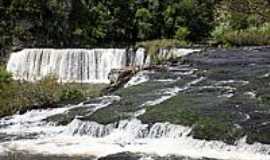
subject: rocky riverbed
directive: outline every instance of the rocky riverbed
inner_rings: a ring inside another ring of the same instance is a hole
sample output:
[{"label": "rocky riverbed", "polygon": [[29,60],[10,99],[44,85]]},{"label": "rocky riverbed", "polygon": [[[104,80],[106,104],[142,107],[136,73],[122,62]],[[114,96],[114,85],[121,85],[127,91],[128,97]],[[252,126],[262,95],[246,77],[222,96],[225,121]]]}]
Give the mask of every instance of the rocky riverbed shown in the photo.
[{"label": "rocky riverbed", "polygon": [[0,119],[0,156],[11,159],[15,155],[21,155],[19,160],[41,159],[46,157],[55,160],[71,157],[79,159],[122,160],[152,159],[157,160],[161,159],[172,160],[236,160],[270,160],[270,54],[270,47],[250,47],[246,48],[218,49],[209,49],[191,54],[182,58],[164,63],[161,68],[140,71],[120,88],[103,97],[95,98],[77,105],[55,109],[37,110],[30,111],[22,115],[16,115]]}]

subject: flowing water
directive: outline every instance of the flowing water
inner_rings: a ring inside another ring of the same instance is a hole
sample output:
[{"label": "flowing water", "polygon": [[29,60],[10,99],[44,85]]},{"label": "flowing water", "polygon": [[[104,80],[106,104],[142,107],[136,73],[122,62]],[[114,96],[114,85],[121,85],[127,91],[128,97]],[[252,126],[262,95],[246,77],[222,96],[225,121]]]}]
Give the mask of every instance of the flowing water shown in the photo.
[{"label": "flowing water", "polygon": [[[130,80],[124,87],[109,95],[84,102],[80,104],[53,109],[33,110],[20,115],[19,114],[0,119],[0,156],[7,158],[11,154],[22,153],[32,155],[39,155],[38,157],[62,156],[64,155],[73,157],[77,156],[110,159],[133,159],[141,160],[162,159],[197,160],[202,159],[225,160],[270,160],[270,145],[259,142],[248,144],[246,134],[231,144],[226,143],[220,140],[208,140],[193,138],[193,126],[174,124],[168,121],[158,120],[148,123],[141,117],[147,113],[150,107],[156,108],[160,107],[164,103],[182,94],[187,95],[195,93],[201,96],[206,90],[208,95],[204,94],[205,102],[209,106],[199,109],[203,114],[207,110],[211,113],[216,113],[214,108],[209,109],[210,102],[228,102],[236,93],[236,89],[249,85],[250,82],[244,78],[239,80],[224,78],[211,79],[213,72],[208,72],[195,66],[177,63],[176,65],[167,65],[165,72],[153,70],[154,71],[141,71]],[[71,55],[81,54],[82,50],[71,51],[37,50],[26,50],[13,54],[9,63],[9,69],[15,72],[19,72],[15,78],[19,79],[24,78],[31,81],[48,72],[45,68],[60,74],[64,80],[82,80],[68,75],[74,73],[63,73],[60,69],[55,66],[50,66],[54,63],[69,67],[68,66],[75,62],[70,62],[69,57],[76,61]],[[120,58],[108,64],[116,64],[103,70],[102,76],[96,76],[92,79],[88,77],[83,80],[88,82],[93,80],[104,81],[107,73],[109,69],[116,66],[120,67],[126,65]],[[68,64],[63,64],[61,56],[57,54],[56,60],[48,60],[45,62],[39,58],[46,55],[48,58],[47,52],[55,56],[53,52],[64,52],[63,58]],[[94,66],[102,65],[108,59],[112,58],[117,50],[106,50],[108,58],[101,58]],[[86,51],[89,57],[100,54],[96,50]],[[19,56],[14,54],[28,57],[21,63],[15,61]],[[21,65],[24,64],[31,64],[21,70],[12,65]],[[246,97],[254,98],[254,92],[245,92]],[[69,121],[66,123],[61,123],[61,117],[68,117]],[[247,116],[253,113],[246,114],[242,111],[247,123]],[[33,74],[25,76],[31,70]],[[114,57],[120,57],[125,56],[121,54]],[[35,52],[37,56],[30,56]],[[156,113],[159,117],[163,113]],[[220,111],[227,110],[226,108],[220,109]],[[242,121],[237,120],[241,126]],[[114,118],[117,115],[122,118]],[[95,68],[100,72],[99,67]],[[46,65],[52,67],[48,69]],[[248,119],[253,119],[252,115]],[[197,107],[202,104],[196,104]],[[41,65],[38,67],[33,65]]]},{"label": "flowing water", "polygon": [[[135,51],[123,49],[53,49],[26,49],[12,54],[7,65],[7,70],[13,73],[15,79],[20,80],[34,81],[42,78],[49,74],[52,74],[56,76],[60,82],[71,82],[94,83],[109,83],[108,75],[112,69],[119,69],[124,68],[128,66],[132,66],[141,67],[148,66],[151,62],[151,58],[146,54],[144,49],[140,48]],[[189,49],[175,49],[173,50],[161,50],[159,56],[162,59],[169,59],[173,57],[177,57],[182,56],[189,53],[193,51]]]}]

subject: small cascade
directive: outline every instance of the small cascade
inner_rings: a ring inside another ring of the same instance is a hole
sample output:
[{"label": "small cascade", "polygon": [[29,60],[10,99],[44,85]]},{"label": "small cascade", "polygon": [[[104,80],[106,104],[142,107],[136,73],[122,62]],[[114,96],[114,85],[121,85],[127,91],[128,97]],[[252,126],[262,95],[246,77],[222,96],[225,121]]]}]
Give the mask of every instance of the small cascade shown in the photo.
[{"label": "small cascade", "polygon": [[148,71],[142,71],[138,73],[129,80],[124,86],[124,88],[130,87],[131,86],[138,85],[142,83],[147,82],[149,80],[149,76],[147,75]]},{"label": "small cascade", "polygon": [[64,133],[64,134],[71,135],[77,135],[82,136],[86,135],[99,138],[107,136],[114,133],[114,132],[129,133],[129,137],[131,136],[135,138],[179,138],[185,136],[186,136],[190,133],[191,129],[190,128],[177,125],[175,125],[168,123],[157,123],[151,126],[151,125],[144,124],[139,120],[135,119],[131,120],[123,120],[117,123],[105,125],[102,125],[95,122],[91,122],[83,121],[76,119],[68,125],[67,129]]},{"label": "small cascade", "polygon": [[174,138],[187,137],[191,131],[191,128],[186,127],[178,125],[174,125],[169,123],[155,123],[150,129],[148,136],[150,138]]},{"label": "small cascade", "polygon": [[[16,114],[12,116],[7,117],[0,119],[0,134],[2,133],[21,136],[21,135],[36,134],[41,134],[39,133],[51,135],[52,134],[62,132],[63,126],[55,126],[54,123],[48,123],[44,120],[49,117],[54,116],[59,114],[63,114],[69,112],[69,110],[81,108],[87,108],[89,109],[89,113],[94,112],[99,109],[101,109],[107,107],[114,102],[119,101],[121,97],[115,96],[105,96],[97,98],[96,98],[94,102],[81,103],[81,104],[76,105],[66,106],[62,108],[47,109],[39,110],[32,110],[20,115],[21,114]],[[71,128],[79,128],[75,126],[80,126],[83,124],[78,121],[74,120],[70,125],[74,127]],[[73,132],[76,133],[75,129]]]},{"label": "small cascade", "polygon": [[115,125],[114,124],[106,125],[102,125],[95,122],[84,122],[76,119],[72,121],[64,132],[64,134],[77,135],[81,135],[79,136],[86,135],[94,137],[103,137],[108,135],[112,132],[115,127]]},{"label": "small cascade", "polygon": [[161,49],[160,48],[159,53],[157,57],[161,60],[167,60],[176,58],[185,56],[193,52],[197,52],[201,50],[200,49],[196,49],[192,50],[183,48],[175,48],[171,49]]},{"label": "small cascade", "polygon": [[186,156],[199,159],[204,157],[222,160],[230,160],[234,159],[241,160],[268,160],[270,157],[270,149],[268,145],[257,143],[251,145],[246,143],[246,138],[241,139],[233,145],[226,144],[219,141],[210,141],[194,139],[190,135],[192,128],[168,123],[143,124],[140,120],[136,119],[128,120],[123,120],[114,124],[103,125],[93,122],[83,121],[75,119],[68,126],[62,127],[62,132],[49,136],[44,135],[37,139],[29,140],[20,140],[1,144],[0,149],[4,148],[3,153],[10,150],[25,151],[30,151],[33,153],[39,154],[43,153],[57,155],[67,154],[68,155],[92,155],[98,157],[106,156],[111,154],[115,154],[123,152],[129,152],[151,154],[162,156],[174,155],[181,156]]}]

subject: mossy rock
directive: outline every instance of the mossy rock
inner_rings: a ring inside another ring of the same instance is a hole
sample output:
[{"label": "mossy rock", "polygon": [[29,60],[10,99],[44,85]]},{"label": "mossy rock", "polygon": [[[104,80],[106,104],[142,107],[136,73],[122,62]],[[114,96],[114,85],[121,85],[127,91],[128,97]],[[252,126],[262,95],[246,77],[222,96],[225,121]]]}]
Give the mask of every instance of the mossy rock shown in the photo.
[{"label": "mossy rock", "polygon": [[196,123],[192,131],[192,135],[193,137],[198,139],[213,140],[220,140],[230,144],[233,144],[238,140],[244,135],[242,130],[237,128],[231,124],[227,122],[219,122],[215,119],[207,118],[200,118]]}]

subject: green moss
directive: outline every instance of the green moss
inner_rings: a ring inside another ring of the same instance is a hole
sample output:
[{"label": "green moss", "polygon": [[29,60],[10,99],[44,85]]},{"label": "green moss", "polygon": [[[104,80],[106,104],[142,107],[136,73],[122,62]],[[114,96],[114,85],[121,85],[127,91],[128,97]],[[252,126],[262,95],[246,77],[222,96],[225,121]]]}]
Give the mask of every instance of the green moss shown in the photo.
[{"label": "green moss", "polygon": [[160,104],[155,106],[151,106],[147,107],[147,112],[139,118],[145,122],[145,123],[157,121],[168,121],[175,124],[191,125],[192,124],[199,119],[198,116],[199,116],[197,112],[202,108],[206,106],[211,107],[212,105],[216,103],[220,103],[216,100],[214,98],[212,102],[208,100],[212,97],[211,96],[203,95],[205,96],[197,95],[193,95],[185,93],[183,93],[168,100]]},{"label": "green moss", "polygon": [[270,105],[270,96],[268,93],[267,95],[263,95],[259,97],[259,99],[263,104],[267,104]]},{"label": "green moss", "polygon": [[97,111],[97,113],[96,113],[91,116],[87,117],[88,116],[81,118],[81,120],[94,121],[100,124],[106,125],[109,124],[120,121],[120,120],[129,119],[131,116],[131,114],[123,112],[116,112],[118,111],[112,112],[107,112]]},{"label": "green moss", "polygon": [[[147,107],[147,110],[145,114],[139,117],[144,123],[168,122],[176,124],[193,127],[192,136],[199,139],[214,140],[221,140],[227,143],[233,143],[242,136],[242,131],[234,126],[232,121],[233,119],[233,114],[229,112],[223,111],[222,109],[218,110],[218,105],[223,103],[222,99],[218,100],[212,92],[208,92],[202,93],[203,97],[197,91],[197,94],[193,93],[189,93],[181,94],[166,101],[158,105],[154,106]],[[206,111],[209,110],[209,112]]]},{"label": "green moss", "polygon": [[196,122],[192,131],[192,134],[194,138],[209,140],[221,140],[227,143],[232,144],[243,136],[243,132],[235,127],[229,122],[220,122],[219,120],[211,118],[205,117],[206,118],[201,118]]},{"label": "green moss", "polygon": [[270,144],[270,132],[267,130],[263,131],[265,130],[257,130],[253,131],[246,131],[248,132],[247,136],[248,134],[247,143],[248,143],[252,144],[256,142],[260,142],[266,144]]}]

